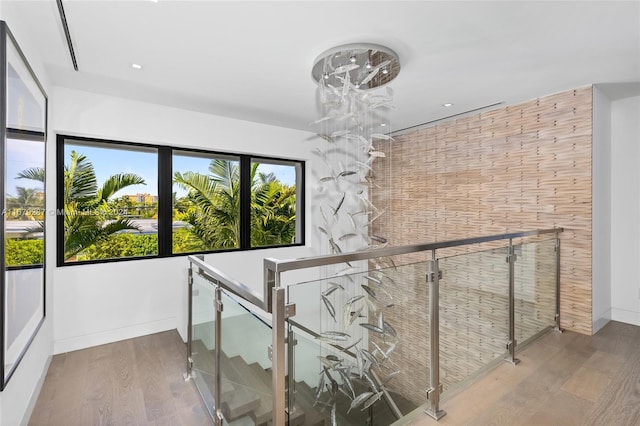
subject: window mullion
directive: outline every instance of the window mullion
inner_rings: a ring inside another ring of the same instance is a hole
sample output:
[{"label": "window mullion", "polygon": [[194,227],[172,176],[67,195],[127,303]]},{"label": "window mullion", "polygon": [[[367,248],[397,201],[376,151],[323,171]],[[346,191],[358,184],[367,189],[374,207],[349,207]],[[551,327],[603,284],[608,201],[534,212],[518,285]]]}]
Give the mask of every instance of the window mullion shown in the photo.
[{"label": "window mullion", "polygon": [[159,147],[158,150],[158,254],[160,257],[172,255],[172,243],[173,199],[172,194],[173,186],[172,157],[172,149],[168,147]]},{"label": "window mullion", "polygon": [[249,156],[243,155],[240,159],[240,249],[246,249],[251,247],[251,166],[252,168],[251,159]]}]

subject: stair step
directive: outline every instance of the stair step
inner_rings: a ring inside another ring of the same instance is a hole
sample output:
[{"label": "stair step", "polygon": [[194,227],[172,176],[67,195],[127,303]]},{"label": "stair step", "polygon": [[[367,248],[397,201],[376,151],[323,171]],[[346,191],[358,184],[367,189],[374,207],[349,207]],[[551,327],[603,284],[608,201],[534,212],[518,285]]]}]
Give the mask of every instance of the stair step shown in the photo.
[{"label": "stair step", "polygon": [[259,406],[254,409],[249,415],[254,421],[257,426],[265,426],[272,418],[272,396],[271,387],[266,385],[257,372],[252,368],[238,355],[229,359],[229,363],[234,366],[239,375],[239,379],[241,384],[255,391],[260,398]]},{"label": "stair step", "polygon": [[330,413],[326,411],[319,411],[322,409],[318,406],[313,406],[315,401],[314,392],[305,382],[296,382],[296,406],[300,406],[302,410],[306,413],[306,420],[304,424],[306,426],[322,426],[331,424],[330,417]]},{"label": "stair step", "polygon": [[[214,375],[215,357],[213,351],[208,350],[201,340],[196,340],[192,342],[192,359],[194,363],[194,370],[196,370],[196,374],[202,376],[202,382],[205,383],[212,395],[214,395],[214,389],[215,373]],[[231,397],[235,389],[229,381],[225,380],[224,373],[223,374],[222,386],[221,388],[222,400],[225,400]]]},{"label": "stair step", "polygon": [[[271,394],[272,378],[271,371],[270,369],[266,370],[258,363],[253,363],[249,365],[249,366],[255,374],[269,390],[270,395]],[[289,416],[289,426],[300,426],[304,424],[305,418],[305,412],[298,407],[294,405],[294,410]]]},{"label": "stair step", "polygon": [[243,385],[242,377],[230,361],[228,357],[223,353],[221,357],[221,369],[226,380],[234,386],[235,390],[230,399],[222,400],[221,407],[222,413],[229,422],[244,416],[251,415],[253,411],[260,406],[260,395],[255,391],[249,387]]},{"label": "stair step", "polygon": [[[310,406],[306,409],[296,400],[293,411],[289,416],[289,426],[320,426],[324,424],[324,420],[320,414]],[[256,362],[248,366],[255,371],[257,377],[260,377],[265,384],[271,389],[271,384],[272,378],[270,370],[266,370]]]},{"label": "stair step", "polygon": [[[238,385],[234,385],[234,382],[238,382],[238,374],[234,367],[228,363],[228,359],[222,352],[221,357],[221,364],[222,386],[220,407],[225,418],[229,422],[248,415],[256,408],[260,405],[260,399],[257,393],[251,389]],[[206,371],[196,367],[197,372],[209,388],[212,395],[215,394],[213,390],[215,377],[215,355],[213,350],[208,350],[201,340],[196,340],[192,342],[192,358],[194,362],[194,366],[206,367]],[[209,400],[207,404],[212,403]]]}]

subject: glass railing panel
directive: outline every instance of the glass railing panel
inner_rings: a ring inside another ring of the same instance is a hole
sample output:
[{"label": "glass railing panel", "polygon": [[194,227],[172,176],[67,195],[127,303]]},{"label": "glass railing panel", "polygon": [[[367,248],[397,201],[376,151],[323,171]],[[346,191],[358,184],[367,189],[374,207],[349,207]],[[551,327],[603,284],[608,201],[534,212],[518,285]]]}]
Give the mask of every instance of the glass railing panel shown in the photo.
[{"label": "glass railing panel", "polygon": [[556,288],[556,267],[555,238],[548,238],[540,241],[523,244],[515,247],[516,259],[514,266],[515,314],[515,322],[516,340],[520,346],[555,324]]},{"label": "glass railing panel", "polygon": [[215,288],[209,281],[194,273],[193,277],[192,298],[192,324],[191,328],[192,336],[191,350],[192,368],[192,377],[207,409],[212,417],[215,412],[214,390],[215,370],[215,359],[214,355],[215,347]]},{"label": "glass railing panel", "polygon": [[294,375],[289,375],[289,389],[296,389],[295,402],[305,408],[315,408],[313,415],[319,415],[330,424],[333,410],[339,424],[364,424],[374,418],[376,424],[389,424],[396,420],[383,393],[388,392],[402,413],[406,414],[425,402],[425,390],[429,387],[428,290],[425,281],[426,263],[373,269],[374,262],[358,262],[344,267],[357,272],[346,274],[340,272],[329,278],[292,285],[288,287],[288,302],[296,304],[296,315],[291,322],[296,337]]},{"label": "glass railing panel", "polygon": [[444,392],[450,391],[464,381],[486,368],[497,360],[505,357],[508,338],[508,301],[509,265],[506,261],[507,247],[473,252],[439,259],[439,267],[442,272],[442,277],[439,282],[440,329],[440,378]]},{"label": "glass railing panel", "polygon": [[240,304],[237,297],[223,291],[221,299],[223,307],[222,315],[221,358],[222,387],[221,392],[221,409],[224,417],[227,422],[239,421],[244,422],[252,421],[256,425],[271,423],[273,402],[271,361],[268,354],[268,348],[272,341],[272,330],[267,319],[257,315]]}]

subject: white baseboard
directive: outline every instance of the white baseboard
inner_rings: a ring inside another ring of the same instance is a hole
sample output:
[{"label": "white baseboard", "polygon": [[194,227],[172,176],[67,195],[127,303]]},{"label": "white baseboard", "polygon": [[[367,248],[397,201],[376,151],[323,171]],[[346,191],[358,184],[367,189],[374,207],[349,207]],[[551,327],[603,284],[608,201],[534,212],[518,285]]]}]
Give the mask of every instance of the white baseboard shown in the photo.
[{"label": "white baseboard", "polygon": [[156,333],[164,331],[176,329],[177,325],[176,317],[166,319],[110,330],[79,336],[62,339],[54,341],[53,354],[58,354],[86,348],[114,342],[142,336]]},{"label": "white baseboard", "polygon": [[20,425],[28,425],[28,423],[35,407],[36,403],[41,391],[43,385],[52,359],[52,355],[49,355],[43,368],[42,373],[37,382],[34,388],[24,413],[22,421],[21,420]]},{"label": "white baseboard", "polygon": [[601,329],[609,322],[611,321],[611,310],[608,310],[606,313],[599,318],[594,321],[592,327],[592,334],[595,334]]},{"label": "white baseboard", "polygon": [[611,318],[612,320],[621,322],[633,325],[640,326],[640,312],[631,311],[617,308],[612,308],[611,313]]}]

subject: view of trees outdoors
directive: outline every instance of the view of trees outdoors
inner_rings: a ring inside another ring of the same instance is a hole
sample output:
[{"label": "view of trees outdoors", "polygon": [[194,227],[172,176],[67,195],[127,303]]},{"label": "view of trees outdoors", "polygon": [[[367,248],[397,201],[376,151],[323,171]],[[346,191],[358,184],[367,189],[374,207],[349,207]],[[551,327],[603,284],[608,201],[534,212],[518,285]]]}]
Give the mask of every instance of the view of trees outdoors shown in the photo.
[{"label": "view of trees outdoors", "polygon": [[[64,262],[146,256],[158,254],[157,219],[158,215],[157,172],[157,153],[98,146],[65,144],[64,185]],[[173,226],[172,247],[173,253],[187,253],[227,249],[240,247],[240,162],[237,157],[217,158],[210,154],[176,151],[173,156]],[[258,247],[292,244],[296,242],[296,165],[253,161],[251,165],[251,247]],[[41,230],[44,217],[44,200],[38,188],[26,185],[15,188],[15,193],[7,199],[7,221],[31,221],[33,225],[30,235]],[[43,252],[42,239],[25,237],[8,240],[7,265],[24,265],[42,262]],[[41,167],[32,167],[18,172],[16,178],[44,184],[44,175]]]},{"label": "view of trees outdoors", "polygon": [[44,256],[43,223],[45,214],[44,205],[44,170],[42,166],[44,162],[44,142],[12,139],[8,138],[6,142],[6,167],[5,174],[7,194],[5,200],[4,216],[5,224],[5,264],[9,267],[18,266],[39,265],[43,263]]}]

